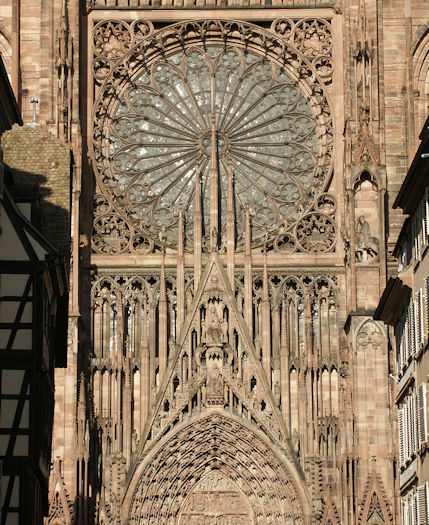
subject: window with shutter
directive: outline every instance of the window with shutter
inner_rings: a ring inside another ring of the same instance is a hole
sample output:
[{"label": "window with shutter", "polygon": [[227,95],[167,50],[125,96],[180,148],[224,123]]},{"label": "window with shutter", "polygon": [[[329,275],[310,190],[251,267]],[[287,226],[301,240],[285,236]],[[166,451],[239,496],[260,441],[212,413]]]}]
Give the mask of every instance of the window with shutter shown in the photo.
[{"label": "window with shutter", "polygon": [[399,454],[400,464],[401,466],[405,464],[405,444],[404,413],[404,408],[399,408],[398,413],[398,422],[399,444]]},{"label": "window with shutter", "polygon": [[408,361],[408,358],[411,352],[410,350],[411,332],[410,321],[411,315],[410,306],[408,305],[406,310],[405,327],[405,338],[404,342],[405,346],[405,350],[404,354],[406,357],[406,361]]},{"label": "window with shutter", "polygon": [[423,383],[418,386],[417,391],[417,410],[418,432],[418,442],[420,448],[426,443],[427,437],[427,387],[426,383]]},{"label": "window with shutter", "polygon": [[[428,331],[429,329],[429,275],[425,280],[425,291],[426,299],[425,303],[426,307],[426,326]],[[425,336],[426,338],[426,334],[425,332]]]},{"label": "window with shutter", "polygon": [[421,334],[419,343],[421,347],[424,344],[426,336],[426,320],[424,310],[424,295],[423,290],[421,287],[418,292],[419,311],[420,325],[420,334]]},{"label": "window with shutter", "polygon": [[415,354],[415,331],[414,326],[415,328],[414,315],[414,304],[412,300],[411,300],[408,307],[407,316],[407,333],[408,337],[407,346],[407,358]]},{"label": "window with shutter", "polygon": [[404,405],[404,416],[403,420],[404,436],[404,463],[408,461],[409,455],[409,429],[408,420],[409,422],[408,415],[408,406],[406,402]]},{"label": "window with shutter", "polygon": [[422,240],[422,249],[423,251],[426,245],[427,245],[428,239],[427,221],[426,214],[426,192],[425,195],[421,203],[420,208],[421,212],[420,213],[421,222]]},{"label": "window with shutter", "polygon": [[428,525],[429,523],[429,483],[427,480],[424,485],[425,487],[426,508],[426,518]]},{"label": "window with shutter", "polygon": [[415,394],[411,394],[409,398],[409,414],[410,436],[410,455],[411,455],[417,452],[418,448],[417,421],[416,412],[416,401]]},{"label": "window with shutter", "polygon": [[419,210],[418,210],[413,220],[413,225],[414,243],[415,251],[414,256],[417,261],[420,257],[420,225],[419,214],[420,216]]},{"label": "window with shutter", "polygon": [[426,243],[428,243],[429,241],[429,187],[427,186],[426,185],[425,191],[425,195],[423,203],[424,208],[423,211],[423,219],[424,229],[426,233]]},{"label": "window with shutter", "polygon": [[408,356],[407,338],[408,339],[406,320],[407,316],[406,312],[403,316],[401,324],[401,349],[402,363],[402,367],[407,364]]},{"label": "window with shutter", "polygon": [[396,325],[395,330],[396,351],[397,363],[397,373],[400,374],[404,363],[403,354],[403,337],[402,320]]},{"label": "window with shutter", "polygon": [[414,506],[414,523],[417,525],[418,525],[419,521],[419,506],[417,496],[417,491],[413,494]]},{"label": "window with shutter", "polygon": [[417,525],[417,513],[416,496],[417,495],[413,494],[410,499],[409,510],[410,510],[409,515],[410,513],[410,525]]},{"label": "window with shutter", "polygon": [[428,525],[428,520],[427,497],[427,489],[426,484],[422,485],[417,488],[417,495],[418,525]]},{"label": "window with shutter", "polygon": [[422,322],[423,320],[422,295],[422,291],[423,290],[419,289],[416,300],[414,304],[414,308],[415,316],[414,314],[415,322],[416,346],[416,350],[419,350],[421,348],[423,341],[423,326]]},{"label": "window with shutter", "polygon": [[414,401],[413,396],[409,396],[407,400],[407,423],[408,445],[407,443],[408,450],[407,459],[410,458],[415,449],[414,445],[415,443],[414,420],[413,416],[414,412],[413,401]]},{"label": "window with shutter", "polygon": [[408,514],[408,504],[407,500],[403,499],[401,499],[401,509],[402,521],[402,525],[409,525]]}]

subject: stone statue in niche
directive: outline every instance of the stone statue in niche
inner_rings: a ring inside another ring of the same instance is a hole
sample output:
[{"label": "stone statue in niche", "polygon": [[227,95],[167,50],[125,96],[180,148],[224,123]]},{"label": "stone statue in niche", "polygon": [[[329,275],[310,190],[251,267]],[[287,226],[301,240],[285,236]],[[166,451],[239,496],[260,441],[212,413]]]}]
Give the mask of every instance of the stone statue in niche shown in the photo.
[{"label": "stone statue in niche", "polygon": [[[202,396],[203,403],[209,405],[223,405],[228,396],[224,392],[224,380],[223,375],[226,370],[231,375],[232,367],[233,353],[232,349],[228,343],[228,333],[229,329],[228,316],[224,303],[217,298],[216,295],[208,300],[202,313],[201,328],[201,344],[196,349],[196,360],[198,365],[206,374],[206,382]],[[217,283],[213,278],[214,291]]]},{"label": "stone statue in niche", "polygon": [[281,395],[280,386],[278,381],[277,380],[274,386],[274,396],[275,402],[278,408],[280,405]]},{"label": "stone statue in niche", "polygon": [[379,244],[379,239],[370,235],[370,228],[365,216],[361,215],[358,219],[356,226],[356,258],[357,262],[365,262],[376,261],[378,260]]},{"label": "stone statue in niche", "polygon": [[209,309],[208,323],[206,319],[206,335],[205,339],[207,345],[217,344],[222,343],[223,335],[222,324],[218,316],[215,305],[211,305]]}]

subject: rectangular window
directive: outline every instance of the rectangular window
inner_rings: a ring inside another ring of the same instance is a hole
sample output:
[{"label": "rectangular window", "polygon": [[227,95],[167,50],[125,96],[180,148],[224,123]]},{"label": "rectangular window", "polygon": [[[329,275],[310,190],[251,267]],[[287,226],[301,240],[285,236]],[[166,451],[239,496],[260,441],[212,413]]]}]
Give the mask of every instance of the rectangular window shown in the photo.
[{"label": "rectangular window", "polygon": [[422,445],[426,442],[427,436],[427,419],[426,414],[427,410],[426,399],[426,384],[421,384],[417,390],[406,397],[403,403],[398,409],[398,424],[399,454],[400,466],[404,466],[412,457],[420,451]]}]

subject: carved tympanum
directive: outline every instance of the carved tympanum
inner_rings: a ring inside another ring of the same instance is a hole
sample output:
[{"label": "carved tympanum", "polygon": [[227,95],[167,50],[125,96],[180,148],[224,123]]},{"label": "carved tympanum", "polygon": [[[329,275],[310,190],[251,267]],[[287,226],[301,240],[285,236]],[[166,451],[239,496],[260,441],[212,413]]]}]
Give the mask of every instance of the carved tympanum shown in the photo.
[{"label": "carved tympanum", "polygon": [[[217,523],[243,523],[244,516],[248,519],[247,523],[298,524],[305,523],[304,506],[298,491],[297,482],[284,464],[266,441],[249,429],[247,425],[238,422],[233,418],[214,413],[189,424],[172,435],[158,448],[139,475],[129,507],[128,523],[155,523],[159,524],[186,523],[212,524]],[[229,504],[219,498],[215,501],[213,494],[222,494],[229,499]],[[217,518],[224,521],[213,521]]]}]

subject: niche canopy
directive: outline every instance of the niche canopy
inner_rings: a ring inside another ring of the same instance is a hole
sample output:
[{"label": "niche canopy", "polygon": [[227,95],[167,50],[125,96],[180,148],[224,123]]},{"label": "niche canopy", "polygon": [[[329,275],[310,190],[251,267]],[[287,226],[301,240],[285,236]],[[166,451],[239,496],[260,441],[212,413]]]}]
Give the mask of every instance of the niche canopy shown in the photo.
[{"label": "niche canopy", "polygon": [[[103,137],[95,136],[94,143],[102,142],[104,153],[96,163],[104,193],[108,194],[116,210],[139,231],[156,242],[160,236],[172,247],[177,243],[178,210],[181,203],[186,216],[186,235],[192,238],[197,166],[199,170],[204,233],[208,238],[210,227],[210,167],[212,158],[216,157],[220,231],[226,231],[227,173],[232,168],[238,243],[240,249],[244,208],[248,205],[252,216],[252,232],[254,243],[275,239],[279,234],[292,229],[300,217],[311,209],[316,197],[324,191],[330,176],[332,153],[330,118],[319,109],[315,111],[312,95],[317,78],[313,75],[313,87],[292,68],[262,49],[206,38],[197,44],[194,37],[192,44],[183,43],[145,62],[121,85],[108,117],[103,120]],[[323,91],[316,85],[319,99]]]}]

